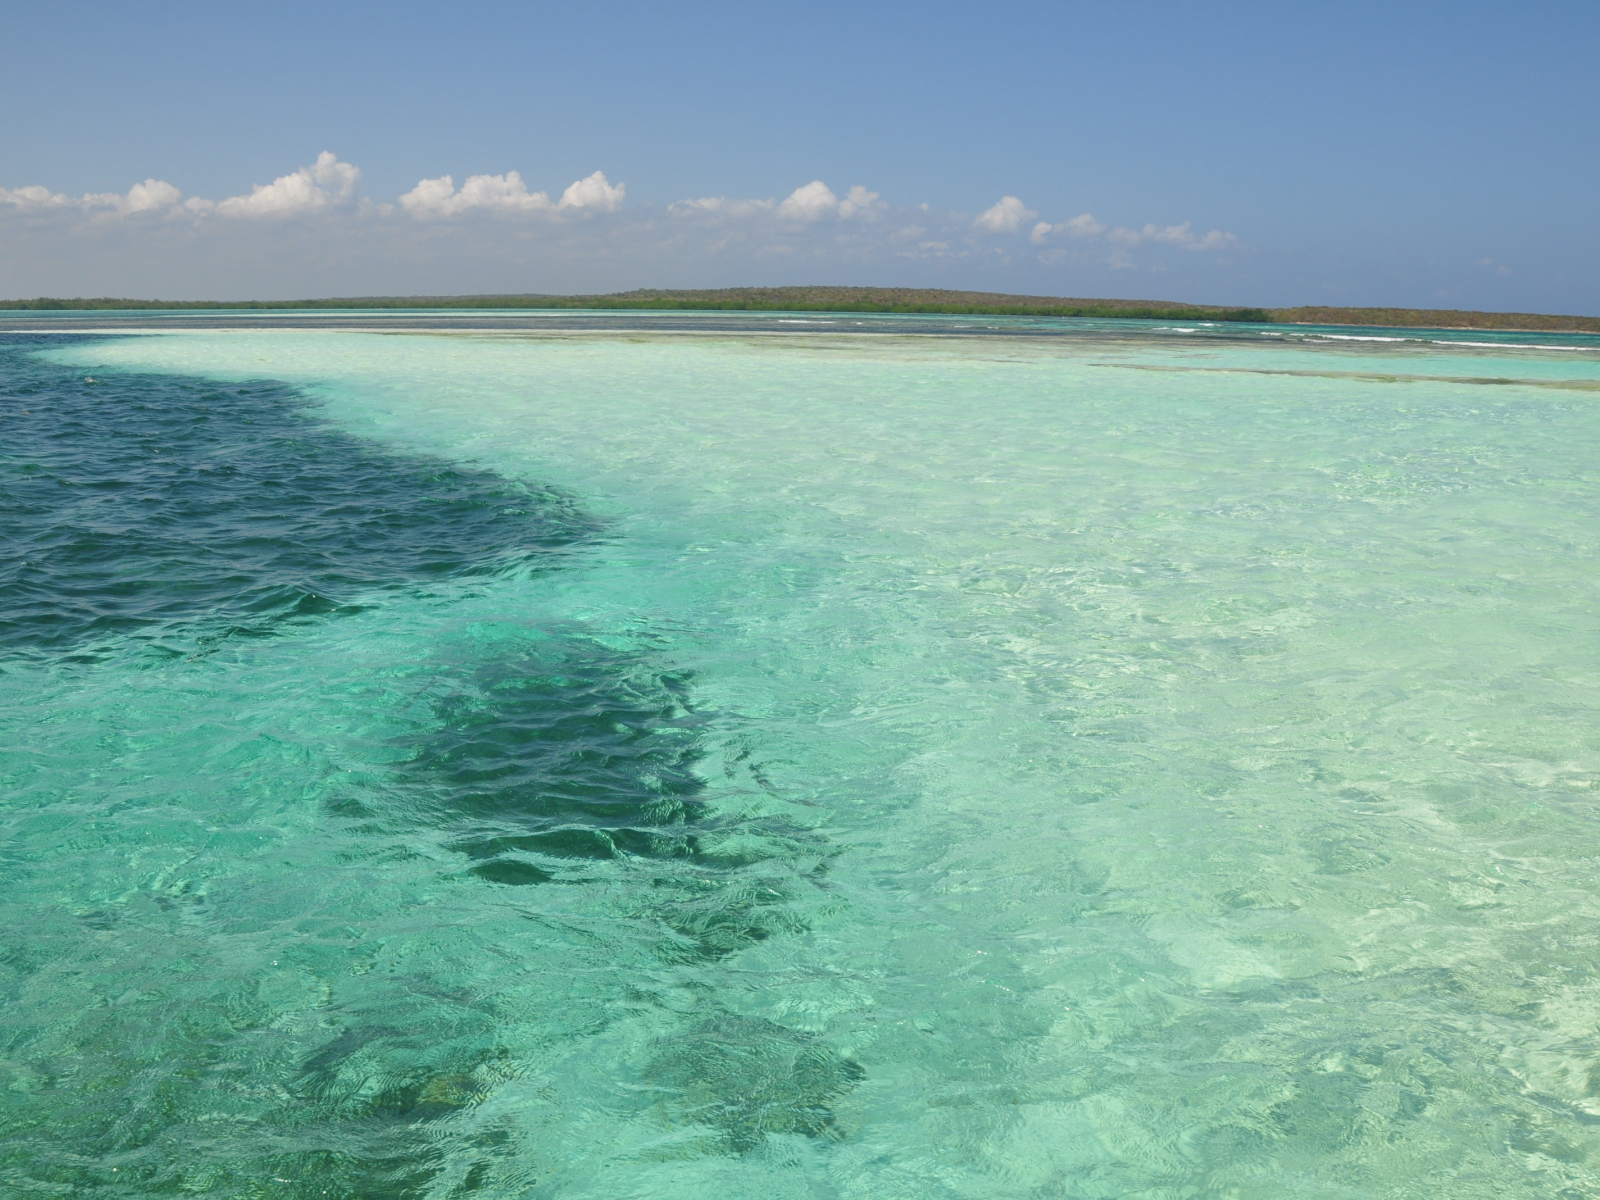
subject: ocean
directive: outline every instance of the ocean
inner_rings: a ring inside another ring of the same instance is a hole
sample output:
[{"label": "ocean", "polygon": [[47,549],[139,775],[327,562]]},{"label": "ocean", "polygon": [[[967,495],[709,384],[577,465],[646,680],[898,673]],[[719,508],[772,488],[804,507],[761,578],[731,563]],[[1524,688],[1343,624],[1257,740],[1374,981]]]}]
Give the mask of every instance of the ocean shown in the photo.
[{"label": "ocean", "polygon": [[0,996],[0,1190],[15,1196],[934,1200],[1594,1197],[1600,1179],[1600,337],[974,317],[420,312],[43,314],[0,318]]}]

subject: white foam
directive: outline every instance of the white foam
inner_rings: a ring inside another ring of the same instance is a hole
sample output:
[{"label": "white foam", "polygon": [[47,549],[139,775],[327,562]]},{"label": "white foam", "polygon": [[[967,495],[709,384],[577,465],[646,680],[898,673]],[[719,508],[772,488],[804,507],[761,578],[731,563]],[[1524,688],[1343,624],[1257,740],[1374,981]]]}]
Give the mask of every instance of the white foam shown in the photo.
[{"label": "white foam", "polygon": [[1493,343],[1461,341],[1448,339],[1435,339],[1432,344],[1504,350],[1509,349],[1530,349],[1576,351],[1600,349],[1600,347],[1519,343],[1509,342]]}]

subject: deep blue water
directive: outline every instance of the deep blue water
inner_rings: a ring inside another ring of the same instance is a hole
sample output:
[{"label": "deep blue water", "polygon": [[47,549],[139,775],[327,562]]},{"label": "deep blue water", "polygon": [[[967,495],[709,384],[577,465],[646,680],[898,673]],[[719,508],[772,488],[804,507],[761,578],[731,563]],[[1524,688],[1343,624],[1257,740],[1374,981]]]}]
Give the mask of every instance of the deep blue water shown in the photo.
[{"label": "deep blue water", "polygon": [[316,419],[292,388],[268,381],[231,386],[178,377],[117,374],[95,380],[28,355],[43,340],[12,336],[0,345],[0,414],[5,435],[0,501],[0,652],[90,653],[97,640],[133,635],[172,649],[199,640],[268,635],[283,622],[355,606],[368,591],[472,573],[556,564],[560,550],[601,531],[569,498],[439,462],[382,453]]}]

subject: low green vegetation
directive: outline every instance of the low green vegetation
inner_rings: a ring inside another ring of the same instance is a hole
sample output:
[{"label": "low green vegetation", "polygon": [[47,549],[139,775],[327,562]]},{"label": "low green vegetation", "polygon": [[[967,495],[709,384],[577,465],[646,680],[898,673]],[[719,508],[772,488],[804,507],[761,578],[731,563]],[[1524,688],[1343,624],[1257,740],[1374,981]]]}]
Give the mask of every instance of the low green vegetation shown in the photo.
[{"label": "low green vegetation", "polygon": [[0,301],[0,310],[99,310],[534,309],[610,309],[900,313],[1082,317],[1440,328],[1462,328],[1600,333],[1600,318],[1533,314],[1382,308],[1307,307],[1272,309],[1189,304],[1166,301],[1069,298],[933,289],[843,287],[779,287],[696,290],[645,289],[600,295],[507,295],[362,297],[272,301],[166,301],[111,298]]},{"label": "low green vegetation", "polygon": [[58,299],[0,302],[0,309],[61,310],[192,309],[611,309],[780,311],[1055,316],[1260,321],[1269,319],[1265,310],[1138,300],[1077,299],[929,289],[838,287],[777,287],[703,290],[640,290],[602,295],[509,295],[372,297],[277,301],[145,301],[116,298]]},{"label": "low green vegetation", "polygon": [[1440,328],[1600,333],[1600,318],[1592,317],[1539,314],[1393,308],[1362,308],[1310,306],[1269,310],[1270,320],[1279,323],[1387,327]]}]

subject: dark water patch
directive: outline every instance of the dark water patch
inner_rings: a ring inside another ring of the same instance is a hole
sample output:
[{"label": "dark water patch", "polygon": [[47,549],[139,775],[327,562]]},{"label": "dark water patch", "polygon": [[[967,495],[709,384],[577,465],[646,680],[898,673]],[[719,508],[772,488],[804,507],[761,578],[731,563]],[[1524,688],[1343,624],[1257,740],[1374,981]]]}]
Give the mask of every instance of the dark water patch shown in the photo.
[{"label": "dark water patch", "polygon": [[319,419],[304,395],[277,381],[221,384],[177,375],[87,374],[41,360],[32,353],[42,339],[0,338],[0,652],[93,655],[114,639],[132,637],[206,647],[231,638],[268,636],[286,622],[353,611],[356,598],[378,589],[538,564],[597,533],[601,526],[567,496],[422,456],[388,453]]},{"label": "dark water patch", "polygon": [[[169,375],[86,375],[37,360],[27,339],[0,339],[0,655],[51,661],[99,660],[131,644],[172,657],[333,620],[386,591],[493,572],[554,570],[603,529],[568,496],[432,459],[386,452],[322,421],[306,396],[271,380],[231,385]],[[226,904],[158,893],[135,929],[122,902],[85,908],[65,935],[34,930],[13,939],[47,966],[125,953],[129,997],[148,986],[148,966],[133,943],[158,927],[174,955],[208,962],[169,996],[152,993],[148,1016],[110,1004],[81,1012],[62,1071],[30,1076],[31,1102],[0,1106],[0,1187],[69,1195],[104,1188],[144,1195],[423,1197],[438,1191],[443,1151],[435,1133],[513,1074],[493,998],[458,995],[420,961],[385,983],[355,949],[331,942],[305,972],[329,983],[328,1007],[315,1030],[274,1027],[273,973],[229,981]],[[780,818],[718,805],[699,772],[711,715],[697,709],[693,678],[650,644],[620,650],[578,628],[528,629],[460,652],[439,645],[413,703],[415,733],[384,746],[326,809],[356,860],[396,834],[428,833],[456,854],[444,871],[514,899],[605,875],[601,916],[639,942],[617,951],[652,965],[708,965],[764,939],[803,928],[803,906],[832,850],[825,839]],[[860,1072],[814,1039],[766,1023],[719,1017],[691,1029],[684,1056],[658,1055],[652,1075],[740,1152],[769,1132],[832,1133],[831,1103]],[[628,1006],[596,999],[575,1005],[559,1036],[578,1040],[602,1029]],[[506,1148],[485,1142],[460,1194],[475,1192]],[[355,1004],[337,999],[345,978],[366,978]],[[683,1083],[693,1060],[710,1072],[700,1084]],[[313,672],[304,681],[308,706],[324,683]]]},{"label": "dark water patch", "polygon": [[1486,386],[1514,386],[1577,391],[1600,391],[1600,380],[1584,378],[1548,379],[1497,376],[1491,377],[1363,371],[1305,370],[1275,368],[1225,367],[1132,363],[1096,363],[1092,365],[1117,369],[1169,373],[1248,374],[1253,375],[1350,380],[1380,383],[1407,383],[1426,382]]},{"label": "dark water patch", "polygon": [[716,959],[779,932],[795,930],[793,862],[809,856],[823,863],[834,852],[824,839],[780,817],[723,812],[708,802],[706,784],[697,770],[710,715],[696,710],[690,673],[666,669],[651,652],[618,650],[576,633],[498,644],[497,655],[437,684],[429,700],[434,729],[405,747],[409,758],[400,770],[409,794],[426,797],[415,810],[470,862],[469,873],[492,884],[514,887],[587,881],[602,863],[633,877],[642,917],[661,926],[658,953],[671,960]]},{"label": "dark water patch", "polygon": [[861,1067],[818,1039],[762,1019],[720,1014],[662,1044],[644,1072],[644,1080],[659,1091],[664,1109],[675,1122],[708,1126],[717,1131],[729,1151],[745,1152],[761,1144],[769,1133],[801,1134],[812,1137],[838,1136],[833,1104],[865,1077]]},{"label": "dark water patch", "polygon": [[[610,951],[647,969],[681,963],[696,971],[766,939],[805,928],[805,904],[818,884],[802,867],[836,852],[826,839],[777,817],[721,809],[699,771],[710,715],[696,709],[692,675],[667,668],[656,651],[616,649],[571,629],[496,639],[494,654],[441,675],[422,701],[431,729],[403,744],[409,758],[394,771],[409,805],[396,811],[393,791],[348,800],[341,815],[387,830],[430,828],[464,858],[465,872],[482,886],[531,900],[535,889],[608,882],[596,913],[629,932]],[[365,1150],[341,1169],[368,1171],[364,1187],[386,1195],[425,1195],[436,1175],[406,1176],[429,1153],[427,1136],[417,1131],[411,1157],[393,1147],[401,1126],[417,1130],[472,1108],[504,1068],[491,1021],[445,1045],[372,1012],[369,1025],[354,1020],[300,1063],[293,1091],[319,1117],[322,1135]],[[839,1137],[832,1105],[861,1079],[862,1069],[817,1038],[764,1020],[721,1014],[700,1021],[652,1053],[644,1077],[675,1121],[711,1127],[710,1153],[745,1153],[773,1133]],[[591,1036],[629,1013],[629,1004],[606,1003],[589,1014]],[[499,1148],[487,1143],[472,1153],[483,1180],[496,1179]]]}]

